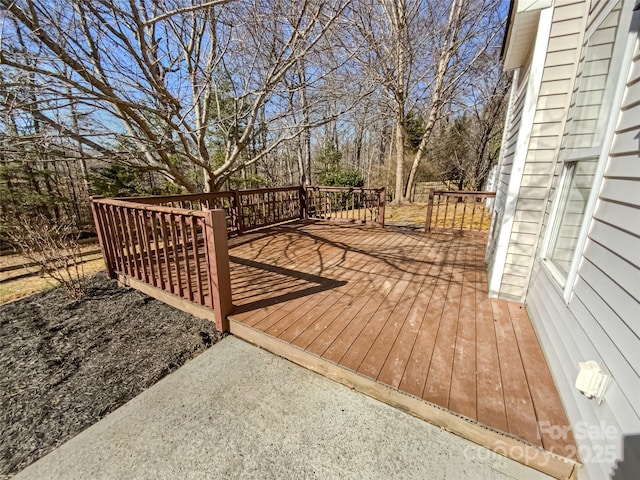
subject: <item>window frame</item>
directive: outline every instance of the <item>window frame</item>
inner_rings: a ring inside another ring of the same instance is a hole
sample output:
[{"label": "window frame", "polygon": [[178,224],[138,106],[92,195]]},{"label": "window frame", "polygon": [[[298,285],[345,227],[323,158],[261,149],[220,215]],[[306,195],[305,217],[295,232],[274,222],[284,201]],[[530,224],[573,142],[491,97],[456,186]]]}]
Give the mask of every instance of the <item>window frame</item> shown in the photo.
[{"label": "window frame", "polygon": [[[635,15],[633,2],[629,0],[620,0],[603,11],[585,34],[580,59],[581,63],[585,62],[590,39],[617,5],[621,6],[618,28],[615,37],[612,58],[602,103],[609,105],[602,125],[598,124],[596,145],[589,148],[570,148],[564,145],[560,148],[559,159],[562,170],[553,201],[542,249],[541,262],[545,267],[561,292],[566,304],[570,301],[598,197],[617,122],[634,50],[640,41],[635,33],[640,15]],[[566,277],[550,258],[552,243],[558,228],[560,217],[564,210],[567,189],[579,162],[592,160],[596,158],[597,164],[588,199],[586,203],[582,222]],[[579,77],[575,78],[573,95],[577,95],[582,77],[582,63]],[[573,124],[571,119],[565,127],[563,143],[569,138]],[[619,76],[611,72],[620,72]],[[576,100],[573,96],[572,103]]]}]

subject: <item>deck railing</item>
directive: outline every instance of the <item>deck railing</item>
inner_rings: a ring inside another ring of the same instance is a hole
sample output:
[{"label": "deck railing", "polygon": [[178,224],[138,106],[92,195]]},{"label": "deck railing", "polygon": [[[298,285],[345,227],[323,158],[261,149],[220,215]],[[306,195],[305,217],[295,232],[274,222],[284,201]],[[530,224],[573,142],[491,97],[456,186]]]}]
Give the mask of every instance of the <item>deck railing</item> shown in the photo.
[{"label": "deck railing", "polygon": [[279,188],[151,197],[108,199],[93,197],[91,203],[95,224],[108,273],[111,277],[184,310],[209,319],[212,313],[218,329],[224,331],[228,329],[227,317],[232,307],[227,237],[295,219],[317,219],[384,224],[384,189],[339,188],[335,187],[283,187]]},{"label": "deck railing", "polygon": [[141,284],[145,284],[189,302],[213,310],[216,327],[221,331],[228,330],[226,318],[231,309],[231,292],[225,211],[221,210],[191,210],[110,199],[102,199],[94,197],[91,202],[98,237],[109,276],[118,279],[122,283],[141,289]]},{"label": "deck railing", "polygon": [[224,209],[227,222],[227,230],[229,235],[232,235],[241,233],[240,226],[241,224],[238,219],[239,214],[238,205],[238,191],[226,191],[224,192],[216,192],[197,194],[187,194],[145,197],[133,197],[119,198],[119,200],[150,205],[164,206],[193,211],[201,211],[207,209]]},{"label": "deck railing", "polygon": [[371,223],[383,226],[386,195],[384,188],[378,189],[373,189],[342,187],[320,187],[310,186],[305,188],[306,192],[306,218],[357,223]]},{"label": "deck railing", "polygon": [[435,232],[444,232],[478,236],[488,236],[491,218],[489,209],[487,205],[487,200],[495,197],[495,192],[483,192],[445,191],[430,189],[425,228],[426,233]]},{"label": "deck railing", "polygon": [[301,187],[282,187],[278,188],[228,191],[196,194],[173,195],[154,197],[129,197],[122,200],[148,204],[168,206],[190,210],[223,209],[226,214],[228,235],[239,234],[259,228],[303,217],[301,206],[303,204]]},{"label": "deck railing", "polygon": [[304,218],[303,210],[304,206],[303,193],[301,187],[282,187],[276,188],[236,191],[237,199],[237,205],[239,205],[239,231],[244,232],[296,219]]},{"label": "deck railing", "polygon": [[291,220],[304,218],[362,223],[384,224],[385,189],[372,189],[345,187],[322,187],[314,186],[296,187],[241,190],[196,194],[170,195],[166,196],[118,198],[118,200],[192,210],[219,209],[225,210],[229,235],[239,234],[259,228]]}]

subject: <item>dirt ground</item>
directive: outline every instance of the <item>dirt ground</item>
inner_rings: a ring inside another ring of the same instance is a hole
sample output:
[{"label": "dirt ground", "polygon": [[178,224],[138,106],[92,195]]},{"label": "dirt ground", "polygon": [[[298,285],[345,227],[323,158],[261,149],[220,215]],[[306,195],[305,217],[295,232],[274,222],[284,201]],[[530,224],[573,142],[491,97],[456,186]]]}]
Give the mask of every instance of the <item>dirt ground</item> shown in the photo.
[{"label": "dirt ground", "polygon": [[0,478],[6,478],[38,459],[120,406],[222,338],[211,322],[200,320],[131,289],[120,288],[102,272],[88,280],[88,293],[82,300],[70,303],[61,287],[48,290],[0,307]]}]

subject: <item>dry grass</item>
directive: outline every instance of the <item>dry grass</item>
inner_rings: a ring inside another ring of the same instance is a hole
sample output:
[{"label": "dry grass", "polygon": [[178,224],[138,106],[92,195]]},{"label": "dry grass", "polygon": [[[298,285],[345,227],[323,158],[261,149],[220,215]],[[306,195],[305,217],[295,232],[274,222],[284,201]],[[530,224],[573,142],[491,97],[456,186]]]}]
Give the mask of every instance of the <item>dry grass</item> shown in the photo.
[{"label": "dry grass", "polygon": [[451,228],[459,230],[469,230],[485,232],[489,232],[491,221],[491,215],[485,204],[470,202],[466,203],[462,202],[459,203],[442,201],[434,206],[432,217],[432,227],[438,227]]},{"label": "dry grass", "polygon": [[[0,255],[0,269],[20,266],[31,263],[31,260],[24,255],[11,253],[6,255]],[[100,248],[97,242],[95,240],[90,243],[80,246],[80,251],[83,255],[88,255],[94,252],[99,252]],[[2,280],[5,272],[0,272],[0,280]]]},{"label": "dry grass", "polygon": [[[0,305],[54,287],[58,284],[52,279],[36,275],[5,281],[0,284]],[[88,276],[99,271],[104,270],[105,266],[101,257],[87,262],[83,264],[84,273]]]},{"label": "dry grass", "polygon": [[398,222],[415,223],[424,225],[426,219],[427,205],[426,203],[412,203],[414,204],[391,205],[387,205],[385,208],[385,223],[393,223]]},{"label": "dry grass", "polygon": [[[434,206],[432,217],[432,226],[441,227],[488,232],[490,227],[491,221],[490,212],[485,208],[481,208],[479,203],[474,211],[470,203],[465,209],[463,203],[458,204],[442,202]],[[415,204],[387,205],[385,208],[385,223],[408,223],[419,224],[423,229],[426,221],[427,203],[413,203]]]}]

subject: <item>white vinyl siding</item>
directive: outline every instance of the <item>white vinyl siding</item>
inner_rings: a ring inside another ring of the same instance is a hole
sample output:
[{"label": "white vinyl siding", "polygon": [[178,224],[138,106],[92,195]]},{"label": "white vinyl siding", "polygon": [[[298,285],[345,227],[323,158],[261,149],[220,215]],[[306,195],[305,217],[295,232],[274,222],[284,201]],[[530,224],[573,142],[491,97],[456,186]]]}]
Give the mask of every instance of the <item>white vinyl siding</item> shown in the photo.
[{"label": "white vinyl siding", "polygon": [[564,136],[563,148],[558,156],[564,160],[563,177],[559,184],[563,189],[559,192],[553,191],[557,203],[553,215],[554,223],[549,242],[543,253],[551,270],[560,286],[565,288],[565,300],[568,300],[577,269],[577,250],[584,247],[586,231],[584,226],[585,214],[593,212],[592,185],[599,180],[602,172],[598,170],[606,131],[610,124],[611,109],[619,80],[619,71],[626,46],[627,32],[619,27],[621,21],[629,22],[629,14],[622,18],[622,1],[617,1],[614,5],[610,4],[608,9],[596,10],[603,13],[597,22],[590,16],[579,68]]},{"label": "white vinyl siding", "polygon": [[520,125],[522,120],[522,116],[527,85],[521,83],[527,79],[521,80],[519,74],[514,80],[510,97],[510,101],[505,122],[505,133],[503,137],[502,154],[498,166],[498,177],[490,237],[488,241],[486,262],[488,266],[488,273],[490,277],[494,263],[495,252],[500,231],[503,222],[509,185]]},{"label": "white vinyl siding", "polygon": [[[636,44],[619,111],[609,113],[616,121],[611,147],[606,156],[602,181],[598,188],[596,205],[588,225],[588,235],[580,256],[575,282],[567,302],[555,280],[543,265],[542,260],[536,259],[526,299],[528,309],[537,331],[571,423],[584,422],[594,425],[604,424],[616,429],[618,439],[607,444],[614,446],[619,460],[622,452],[622,437],[640,434],[640,261],[640,106],[640,54],[637,36],[632,36]],[[608,388],[602,406],[585,398],[573,386],[577,372],[577,362],[596,359],[610,371],[614,381]],[[613,466],[612,462],[586,462],[578,475],[580,479],[610,478]],[[588,27],[592,32],[612,4],[603,0],[590,8]],[[594,445],[601,445],[608,441],[583,437],[576,440],[583,451],[595,452]],[[551,196],[555,195],[563,162],[557,162]],[[551,209],[550,201],[544,217],[543,230],[548,226]],[[635,13],[635,28],[637,33],[640,13]],[[633,2],[627,2],[623,8],[633,9]]]},{"label": "white vinyl siding", "polygon": [[[557,156],[561,143],[579,56],[588,7],[584,0],[570,1],[557,2],[553,10],[550,36],[544,58],[542,77],[529,138],[524,166],[509,238],[508,251],[498,289],[492,290],[499,296],[510,300],[523,301],[530,278],[533,259],[540,243],[540,232]],[[507,146],[496,199],[496,217],[493,222],[504,222],[499,212],[504,211],[511,171],[520,124],[520,118],[525,99],[523,94],[514,105]],[[488,252],[492,253],[498,232],[492,232],[489,242]],[[515,258],[529,258],[528,265],[511,262]],[[490,276],[493,272],[493,259],[490,254],[487,259]],[[529,87],[521,89],[528,92]]]},{"label": "white vinyl siding", "polygon": [[569,151],[573,150],[578,156],[583,149],[589,149],[602,143],[602,136],[608,116],[608,108],[610,104],[606,102],[605,96],[608,80],[610,84],[615,83],[615,71],[612,79],[609,76],[612,66],[614,47],[620,19],[620,7],[610,13],[589,38],[585,56],[580,63],[580,69],[578,73],[580,77],[579,88],[576,94],[571,116],[570,131],[567,140],[566,147]]},{"label": "white vinyl siding", "polygon": [[[528,309],[532,318],[570,421],[574,426],[580,422],[585,422],[589,425],[598,426],[602,421],[607,426],[615,429],[618,436],[640,432],[640,420],[632,402],[627,396],[626,388],[637,388],[638,374],[629,375],[631,368],[624,366],[626,360],[602,324],[595,316],[599,313],[592,303],[601,301],[593,291],[588,296],[586,287],[571,301],[570,308],[566,305],[560,292],[555,289],[554,281],[539,263],[534,269],[527,299]],[[605,364],[612,374],[615,380],[607,389],[605,401],[601,406],[583,396],[575,389],[574,384],[577,373],[577,361],[597,360]],[[613,465],[608,462],[585,462],[584,468],[578,471],[578,480],[610,478]],[[595,452],[595,444],[600,447],[612,442],[601,439],[592,440],[583,436],[577,439],[579,449],[585,452]],[[621,454],[621,439],[613,442],[618,460]],[[626,386],[623,382],[630,377],[635,377],[635,381]],[[610,351],[603,360],[602,350]],[[581,300],[585,294],[588,300],[586,304]],[[640,345],[636,344],[635,349],[640,349]]]}]

